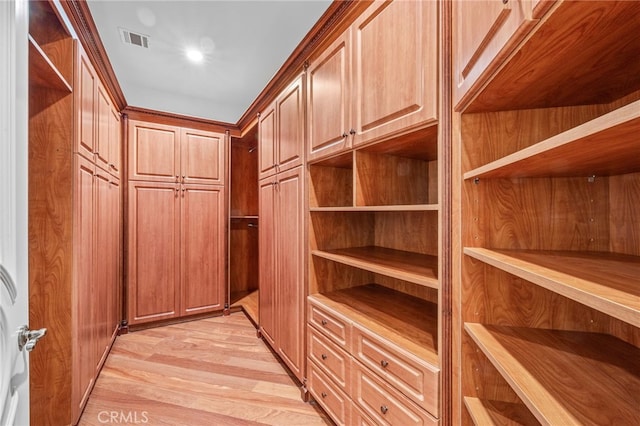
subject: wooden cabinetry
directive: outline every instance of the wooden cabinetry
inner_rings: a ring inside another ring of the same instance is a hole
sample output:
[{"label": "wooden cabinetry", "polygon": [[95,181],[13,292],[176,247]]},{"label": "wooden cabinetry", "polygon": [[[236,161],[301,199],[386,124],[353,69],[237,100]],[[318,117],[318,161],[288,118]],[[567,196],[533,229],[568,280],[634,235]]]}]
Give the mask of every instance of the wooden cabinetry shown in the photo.
[{"label": "wooden cabinetry", "polygon": [[372,4],[332,45],[311,60],[307,76],[308,95],[307,104],[309,121],[308,130],[308,159],[313,160],[355,146],[383,138],[399,132],[406,132],[429,123],[434,123],[437,118],[437,74],[438,6],[436,2],[389,2],[377,1]]},{"label": "wooden cabinetry", "polygon": [[128,321],[132,325],[224,309],[226,236],[225,228],[226,208],[224,180],[224,134],[129,120],[129,206]]},{"label": "wooden cabinetry", "polygon": [[303,169],[298,167],[260,181],[259,190],[260,262],[259,293],[260,301],[260,328],[263,335],[280,356],[296,377],[302,381],[305,373],[304,366],[304,310],[306,293],[304,274],[304,184]]},{"label": "wooden cabinetry", "polygon": [[[633,208],[640,200],[640,167],[637,135],[640,130],[640,62],[627,59],[640,56],[639,21],[624,18],[640,14],[640,5],[634,2],[557,2],[550,6],[538,1],[533,11],[540,20],[526,38],[512,47],[513,54],[500,60],[500,66],[486,65],[485,80],[459,107],[459,133],[453,135],[460,144],[462,235],[459,259],[461,287],[456,299],[461,315],[458,333],[460,389],[454,391],[460,424],[503,424],[505,420],[525,424],[634,424],[640,421],[635,395],[640,392],[639,364],[640,308],[638,212]],[[469,21],[459,18],[454,22],[457,34],[465,31]],[[470,2],[460,2],[458,8],[467,8]]]},{"label": "wooden cabinetry", "polygon": [[300,76],[277,96],[275,101],[260,114],[259,123],[259,179],[302,165],[304,155],[304,95],[303,76]]},{"label": "wooden cabinetry", "polygon": [[97,134],[106,130],[95,121],[97,80],[92,68],[60,19],[56,4],[50,1],[29,2],[29,305],[29,321],[32,328],[48,328],[47,336],[30,355],[30,419],[35,424],[76,424],[120,323],[119,287],[120,279],[120,206],[119,179],[96,165]]}]

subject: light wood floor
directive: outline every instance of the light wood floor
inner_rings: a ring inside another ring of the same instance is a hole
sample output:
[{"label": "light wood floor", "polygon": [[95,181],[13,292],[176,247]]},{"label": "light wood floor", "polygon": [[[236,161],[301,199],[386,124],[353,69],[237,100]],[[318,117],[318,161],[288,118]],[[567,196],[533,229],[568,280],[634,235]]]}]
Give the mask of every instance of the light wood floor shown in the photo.
[{"label": "light wood floor", "polygon": [[[319,409],[301,400],[299,389],[263,341],[256,337],[256,330],[241,311],[230,315],[140,331],[118,337],[95,386],[79,425],[130,424],[207,426],[220,425],[330,425],[331,421],[326,418]],[[109,423],[110,416],[116,416]]]}]

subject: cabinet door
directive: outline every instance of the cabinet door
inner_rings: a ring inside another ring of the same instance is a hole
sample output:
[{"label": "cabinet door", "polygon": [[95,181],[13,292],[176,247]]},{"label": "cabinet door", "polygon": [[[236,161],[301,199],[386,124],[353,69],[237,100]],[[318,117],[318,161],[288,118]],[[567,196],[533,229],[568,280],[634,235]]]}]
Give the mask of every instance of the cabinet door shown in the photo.
[{"label": "cabinet door", "polygon": [[121,202],[121,185],[119,180],[111,178],[109,185],[109,203],[108,208],[109,212],[110,226],[108,234],[110,241],[108,247],[110,251],[109,256],[110,263],[109,267],[108,300],[108,305],[107,330],[109,337],[107,344],[110,345],[114,338],[120,324],[122,312],[122,301],[121,297],[122,291],[121,279],[122,263],[122,245],[121,241],[122,235],[121,231],[122,227]]},{"label": "cabinet door", "polygon": [[129,179],[162,182],[178,182],[179,178],[180,156],[180,128],[152,123],[148,123],[131,120],[129,124],[129,135],[128,139],[129,151]]},{"label": "cabinet door", "polygon": [[95,120],[95,113],[97,90],[97,80],[94,69],[86,55],[78,43],[76,43],[78,54],[78,66],[76,76],[75,89],[76,115],[77,113],[76,126],[76,146],[75,151],[90,160],[94,160],[94,153],[96,149]]},{"label": "cabinet door", "polygon": [[94,177],[95,167],[93,163],[77,154],[75,160],[74,226],[73,235],[75,291],[72,295],[73,299],[75,318],[75,329],[73,369],[74,373],[73,402],[80,411],[88,397],[95,375],[95,312],[96,289],[93,284],[95,279],[94,270]]},{"label": "cabinet door", "polygon": [[396,1],[390,2],[376,1],[353,23],[353,92],[355,133],[354,144],[364,143],[395,132],[408,130],[435,121],[437,117],[438,83],[437,53],[438,45],[438,1]]},{"label": "cabinet door", "polygon": [[110,298],[109,289],[111,285],[112,273],[111,269],[112,265],[111,234],[112,228],[111,221],[110,176],[106,171],[96,168],[95,185],[95,201],[94,205],[95,217],[94,269],[95,275],[93,282],[93,297],[92,301],[94,317],[92,322],[95,328],[96,337],[94,343],[95,351],[94,366],[96,375],[98,374],[101,364],[105,357],[112,331],[109,322]]},{"label": "cabinet door", "polygon": [[109,168],[111,150],[110,145],[111,107],[109,97],[102,84],[98,83],[97,88],[96,121],[96,133],[95,156],[96,165],[105,170]]},{"label": "cabinet door", "polygon": [[304,347],[305,319],[304,315],[305,293],[304,266],[304,235],[303,168],[300,167],[278,175],[277,193],[276,238],[277,246],[276,250],[277,278],[276,314],[279,326],[276,341],[276,345],[282,358],[297,378],[302,380],[304,373]]},{"label": "cabinet door", "polygon": [[277,161],[277,165],[276,170],[279,172],[287,170],[302,164],[304,149],[304,94],[303,79],[301,75],[286,89],[278,96],[276,103],[276,115],[277,129],[276,133]]},{"label": "cabinet door", "polygon": [[181,313],[184,315],[221,309],[224,307],[225,269],[225,207],[224,188],[220,186],[190,185],[182,185],[180,198],[181,202],[181,286],[182,298]]},{"label": "cabinet door", "polygon": [[463,100],[464,104],[475,94],[468,91],[472,85],[480,87],[500,65],[532,27],[534,22],[531,18],[531,2],[523,0],[479,0],[475,1],[463,0],[458,0],[453,2],[454,38],[454,51],[456,55],[454,61],[454,105]]},{"label": "cabinet door", "polygon": [[129,185],[129,228],[128,319],[130,324],[134,324],[171,318],[178,316],[180,295],[178,290],[179,276],[179,236],[180,208],[177,184],[148,183],[131,181]]},{"label": "cabinet door", "polygon": [[352,136],[348,134],[351,127],[350,76],[350,31],[347,31],[321,54],[318,58],[312,60],[306,75],[307,83],[308,148],[307,152],[309,161],[315,159],[350,148]]},{"label": "cabinet door", "polygon": [[110,109],[109,132],[109,164],[108,169],[115,177],[120,177],[121,165],[121,161],[122,131],[120,113],[114,108]]},{"label": "cabinet door", "polygon": [[225,134],[209,132],[188,129],[182,129],[181,140],[181,166],[180,170],[182,183],[191,183],[212,184],[223,185],[225,175],[224,168],[225,160]]},{"label": "cabinet door", "polygon": [[259,180],[273,175],[277,172],[276,171],[277,158],[276,157],[277,152],[276,141],[276,111],[274,102],[260,114],[258,126],[259,136],[258,144],[259,148]]},{"label": "cabinet door", "polygon": [[261,333],[271,346],[275,348],[276,328],[276,267],[275,263],[276,255],[275,235],[276,231],[275,214],[275,177],[259,181],[259,288],[259,320]]}]

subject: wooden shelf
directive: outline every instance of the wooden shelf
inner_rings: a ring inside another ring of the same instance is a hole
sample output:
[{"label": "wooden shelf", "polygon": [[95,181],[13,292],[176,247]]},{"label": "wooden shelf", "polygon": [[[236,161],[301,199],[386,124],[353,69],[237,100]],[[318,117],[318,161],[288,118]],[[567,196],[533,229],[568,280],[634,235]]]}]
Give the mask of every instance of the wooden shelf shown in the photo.
[{"label": "wooden shelf", "polygon": [[526,280],[640,328],[640,287],[637,282],[640,275],[640,257],[635,256],[596,252],[493,250],[482,248],[472,248],[466,247],[464,253],[497,268]]},{"label": "wooden shelf", "polygon": [[438,257],[423,254],[372,246],[341,249],[325,250],[312,250],[312,255],[394,278],[433,288],[438,288],[438,280],[437,276],[438,266]]},{"label": "wooden shelf", "polygon": [[314,294],[309,297],[331,308],[346,317],[391,341],[401,347],[405,348],[415,355],[436,366],[439,366],[437,345],[438,339],[438,310],[437,305],[415,297],[374,284],[369,284],[320,294]]},{"label": "wooden shelf", "polygon": [[230,219],[246,220],[247,219],[256,219],[260,218],[256,215],[234,215],[230,216]]},{"label": "wooden shelf", "polygon": [[630,153],[639,151],[638,136],[640,132],[640,101],[636,101],[609,113],[517,152],[463,174],[465,179],[477,178],[507,178],[524,177],[609,175],[630,173],[640,171],[640,160]]},{"label": "wooden shelf", "polygon": [[37,86],[44,87],[71,93],[72,87],[63,76],[46,54],[40,47],[36,41],[29,35],[29,78],[30,84]]},{"label": "wooden shelf", "polygon": [[507,426],[516,425],[531,425],[539,423],[529,410],[523,404],[500,401],[482,400],[478,398],[470,397],[464,397],[464,402],[467,410],[475,424],[480,426],[501,425]]},{"label": "wooden shelf", "polygon": [[465,330],[540,422],[544,424],[640,424],[640,412],[637,399],[640,394],[640,349],[611,336],[603,334],[496,326],[466,323]]},{"label": "wooden shelf", "polygon": [[231,308],[241,308],[250,318],[255,324],[259,324],[259,290],[249,290],[251,291],[233,292],[230,296],[231,304]]},{"label": "wooden shelf", "polygon": [[439,211],[439,204],[417,204],[415,205],[399,205],[377,206],[355,206],[333,207],[313,207],[309,208],[309,211],[314,212],[364,212],[404,211]]}]

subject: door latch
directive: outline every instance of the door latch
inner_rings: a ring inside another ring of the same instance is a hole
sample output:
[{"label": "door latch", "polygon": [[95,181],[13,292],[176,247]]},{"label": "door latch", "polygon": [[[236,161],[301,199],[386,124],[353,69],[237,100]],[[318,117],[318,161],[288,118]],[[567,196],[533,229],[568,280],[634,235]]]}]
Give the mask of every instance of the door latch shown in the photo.
[{"label": "door latch", "polygon": [[44,328],[37,330],[29,330],[28,325],[24,325],[19,328],[18,333],[18,345],[20,352],[24,349],[29,352],[33,350],[37,343],[41,338],[45,336],[48,329]]}]

